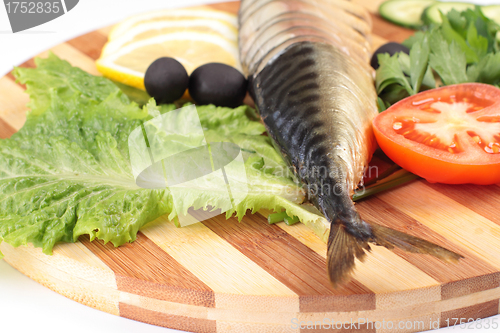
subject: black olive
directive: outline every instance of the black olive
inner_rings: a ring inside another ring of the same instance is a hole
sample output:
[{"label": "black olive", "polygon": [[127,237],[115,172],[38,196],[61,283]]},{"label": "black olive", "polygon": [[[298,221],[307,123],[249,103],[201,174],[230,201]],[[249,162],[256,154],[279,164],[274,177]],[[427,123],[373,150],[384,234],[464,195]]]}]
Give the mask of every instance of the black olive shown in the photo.
[{"label": "black olive", "polygon": [[146,90],[150,96],[154,97],[158,104],[167,103],[171,103],[182,97],[188,86],[189,81],[189,77],[183,65],[175,59],[166,57],[162,57],[155,60],[148,68],[145,74],[144,83]]},{"label": "black olive", "polygon": [[217,106],[236,107],[241,105],[246,95],[248,82],[242,74],[236,69],[228,65],[220,63],[208,63],[197,68],[191,75],[189,79],[189,93],[196,103],[201,105],[206,104],[213,104]]},{"label": "black olive", "polygon": [[377,55],[383,53],[389,53],[391,56],[399,52],[403,52],[407,54],[409,54],[409,49],[405,46],[401,44],[394,42],[390,42],[388,43],[383,45],[376,50],[373,55],[370,63],[373,68],[376,69],[379,67],[379,64]]}]

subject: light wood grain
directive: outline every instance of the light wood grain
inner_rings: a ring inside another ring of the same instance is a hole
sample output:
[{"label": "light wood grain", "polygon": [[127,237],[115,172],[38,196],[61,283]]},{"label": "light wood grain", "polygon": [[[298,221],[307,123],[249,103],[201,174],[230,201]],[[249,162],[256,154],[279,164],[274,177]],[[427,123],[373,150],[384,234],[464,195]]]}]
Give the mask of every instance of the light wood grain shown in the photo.
[{"label": "light wood grain", "polygon": [[0,80],[0,91],[7,92],[7,93],[0,94],[0,138],[10,137],[14,133],[22,127],[26,119],[25,115],[27,110],[27,104],[29,101],[29,96],[24,91],[24,90],[8,77],[2,77]]},{"label": "light wood grain", "polygon": [[[382,294],[406,290],[411,290],[424,288],[439,285],[439,282],[435,280],[404,259],[393,252],[381,247],[373,247],[370,255],[363,263],[356,259],[356,267],[352,277],[378,294]],[[313,249],[321,256],[326,259],[326,244],[317,242],[317,238],[313,232],[303,224],[288,226],[283,222],[276,224],[289,234]]]},{"label": "light wood grain", "polygon": [[278,308],[282,311],[290,312],[299,311],[299,296],[211,230],[201,223],[193,224],[182,228],[178,228],[163,217],[143,228],[142,233],[154,242],[161,248],[208,286],[216,293],[216,307],[230,309],[241,308],[243,303],[246,310],[259,311],[273,311]]},{"label": "light wood grain", "polygon": [[[91,265],[75,260],[68,256],[64,256],[64,250],[57,249],[52,256],[48,256],[42,253],[40,248],[36,249],[30,246],[15,248],[6,243],[1,243],[0,248],[5,257],[5,260],[21,272],[43,285],[65,296],[78,302],[112,314],[119,315],[118,304],[119,293],[117,289],[115,277],[109,268],[95,267],[95,262]],[[92,255],[89,255],[84,261],[89,261]]]},{"label": "light wood grain", "polygon": [[[448,197],[436,191],[427,185],[422,181],[414,182],[411,187],[406,186],[381,194],[379,198],[408,215],[419,221],[437,233],[457,244],[461,245],[495,268],[500,269],[500,247],[496,244],[500,238],[500,226],[492,222],[486,218],[457,203]],[[403,201],[398,199],[402,197],[406,199]]]},{"label": "light wood grain", "polygon": [[[449,186],[416,181],[356,204],[360,213],[367,220],[429,240],[466,256],[456,265],[446,264],[432,257],[375,247],[363,263],[358,262],[351,283],[337,289],[332,288],[326,275],[326,247],[311,230],[300,224],[289,226],[283,223],[269,225],[266,221],[267,212],[247,216],[240,222],[220,216],[179,229],[162,217],[143,228],[136,242],[117,248],[83,237],[75,244],[57,244],[51,257],[30,246],[15,248],[3,243],[0,247],[9,263],[38,282],[74,300],[110,313],[156,325],[197,332],[322,332],[326,330],[292,329],[292,320],[318,322],[328,318],[344,323],[356,322],[360,318],[369,322],[355,332],[411,332],[433,328],[432,323],[438,322],[445,327],[447,318],[460,317],[465,319],[490,316],[499,313],[500,285],[500,186]],[[9,137],[24,125],[27,99],[23,85],[16,83],[11,73],[0,79],[0,138]],[[56,55],[93,74],[99,75],[93,61],[98,58],[111,27],[107,27],[73,39],[51,49]],[[381,0],[352,0],[370,10],[375,34],[372,41],[374,49],[390,40],[401,42],[414,32],[397,27],[381,19],[377,12]],[[418,322],[424,326],[393,330],[374,327],[376,322],[391,321],[397,323]],[[237,13],[238,3],[220,3],[210,7]],[[31,58],[20,67],[36,67]]]},{"label": "light wood grain", "polygon": [[362,6],[371,12],[371,13],[376,14],[378,13],[378,9],[381,4],[387,0],[352,0],[352,2],[358,4]]}]

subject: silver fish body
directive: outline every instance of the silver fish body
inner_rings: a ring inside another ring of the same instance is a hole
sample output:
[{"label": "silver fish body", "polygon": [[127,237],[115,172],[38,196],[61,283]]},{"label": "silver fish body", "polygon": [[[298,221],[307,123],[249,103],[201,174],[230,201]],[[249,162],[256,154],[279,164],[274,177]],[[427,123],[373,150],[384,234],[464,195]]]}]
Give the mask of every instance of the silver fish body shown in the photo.
[{"label": "silver fish body", "polygon": [[[308,16],[315,15],[311,3],[328,4],[334,19],[344,11],[347,18],[343,19],[342,28],[335,28],[341,38],[348,39],[353,35],[369,44],[366,28],[367,22],[358,17],[363,17],[362,10],[345,4],[342,0],[294,0],[289,3],[283,0],[256,0],[254,6],[251,0],[244,0],[240,14],[240,49],[242,64],[250,78],[250,91],[269,134],[284,157],[306,188],[311,201],[331,223],[328,245],[327,262],[330,280],[335,285],[347,279],[354,266],[355,257],[362,259],[370,248],[368,242],[392,248],[396,245],[410,252],[430,253],[448,261],[457,260],[460,256],[436,245],[385,227],[363,221],[351,200],[354,191],[362,179],[376,145],[371,124],[377,112],[373,73],[362,56],[351,56],[350,52],[358,52],[357,43],[340,43],[330,38],[331,30],[323,29],[322,33],[311,33],[314,28],[314,20],[301,20],[301,14],[289,4],[302,5],[308,9]],[[296,34],[290,34],[279,26],[283,22],[277,19],[261,28],[262,17],[254,14],[264,7],[270,10],[264,14],[270,19],[285,15],[302,23]],[[288,6],[294,10],[293,14],[283,12],[283,6]],[[352,13],[359,9],[359,15],[354,16],[341,7],[349,8]],[[342,5],[332,10],[337,2]],[[248,50],[255,50],[251,56]],[[260,21],[256,25],[252,20]],[[323,13],[319,18],[324,19]]]},{"label": "silver fish body", "polygon": [[304,41],[292,45],[270,63],[252,80],[253,94],[261,116],[267,127],[269,133],[280,148],[282,154],[295,169],[301,180],[310,189],[310,193],[320,192],[310,197],[326,204],[323,196],[332,197],[330,193],[321,194],[321,191],[338,193],[333,198],[352,203],[350,197],[361,180],[376,145],[371,125],[371,121],[378,112],[375,105],[376,95],[371,77],[335,47],[329,44]]}]

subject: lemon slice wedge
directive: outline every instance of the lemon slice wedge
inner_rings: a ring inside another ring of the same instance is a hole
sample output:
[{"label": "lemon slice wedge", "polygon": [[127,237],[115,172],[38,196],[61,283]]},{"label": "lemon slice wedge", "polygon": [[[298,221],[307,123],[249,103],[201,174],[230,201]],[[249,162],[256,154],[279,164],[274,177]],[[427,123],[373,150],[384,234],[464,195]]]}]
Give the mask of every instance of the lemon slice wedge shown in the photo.
[{"label": "lemon slice wedge", "polygon": [[189,74],[203,64],[214,62],[224,63],[234,67],[241,71],[238,55],[238,48],[236,42],[226,39],[215,33],[201,32],[194,30],[187,30],[168,33],[130,43],[111,53],[102,54],[96,62],[97,69],[105,76],[113,80],[144,90],[144,74],[151,63],[161,57],[173,57],[181,63]]},{"label": "lemon slice wedge", "polygon": [[162,10],[136,15],[125,20],[115,26],[110,33],[109,38],[111,41],[123,34],[136,25],[143,23],[149,23],[157,21],[170,21],[174,22],[177,20],[183,20],[206,19],[217,20],[228,25],[236,29],[238,28],[237,18],[235,15],[225,12],[212,9],[208,7],[201,6],[191,8]]},{"label": "lemon slice wedge", "polygon": [[154,21],[135,25],[128,30],[108,42],[102,50],[102,54],[105,55],[116,52],[121,48],[131,43],[161,35],[168,34],[175,32],[190,31],[206,32],[211,33],[218,34],[222,37],[227,39],[232,42],[237,43],[238,30],[231,25],[222,21],[207,19],[184,19],[178,20]]}]

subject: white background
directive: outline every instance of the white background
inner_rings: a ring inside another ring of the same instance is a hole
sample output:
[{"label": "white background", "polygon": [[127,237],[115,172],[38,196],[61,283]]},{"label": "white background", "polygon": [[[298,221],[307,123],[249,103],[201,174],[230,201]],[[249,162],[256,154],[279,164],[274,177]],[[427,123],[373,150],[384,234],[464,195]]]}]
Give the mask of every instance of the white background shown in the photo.
[{"label": "white background", "polygon": [[[18,272],[3,261],[0,261],[0,331],[8,333],[15,332],[63,333],[105,333],[117,332],[124,333],[140,332],[142,333],[173,332],[177,331],[149,325],[111,315],[85,306],[70,300],[40,285]],[[0,77],[9,72],[15,66],[43,51],[64,41],[93,30],[110,25],[136,13],[164,8],[169,8],[220,2],[216,0],[115,0],[80,0],[76,7],[65,15],[45,24],[26,31],[12,34],[4,7],[0,4]],[[434,331],[441,333],[471,331],[457,327]],[[477,4],[500,4],[500,0],[477,0]],[[499,330],[489,329],[480,332],[498,332]],[[500,316],[495,316],[496,320],[500,326]]]}]

